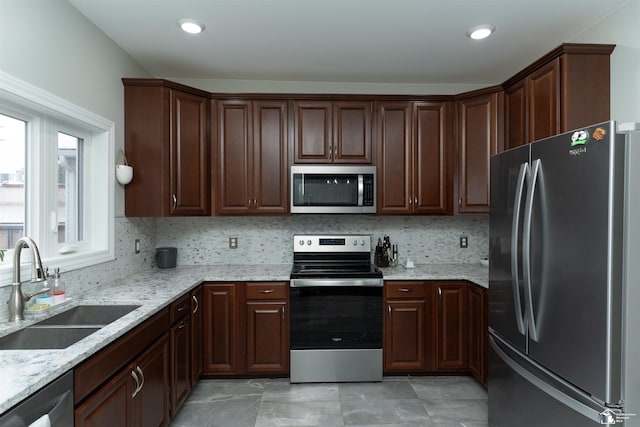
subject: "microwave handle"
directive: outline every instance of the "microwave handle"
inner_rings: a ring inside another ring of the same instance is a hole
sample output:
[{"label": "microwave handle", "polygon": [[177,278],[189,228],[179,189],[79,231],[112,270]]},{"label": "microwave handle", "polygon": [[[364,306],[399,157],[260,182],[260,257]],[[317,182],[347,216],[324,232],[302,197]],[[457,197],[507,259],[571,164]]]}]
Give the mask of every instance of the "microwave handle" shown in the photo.
[{"label": "microwave handle", "polygon": [[364,175],[362,174],[358,174],[358,202],[357,206],[363,206],[364,200],[363,202],[364,196]]}]

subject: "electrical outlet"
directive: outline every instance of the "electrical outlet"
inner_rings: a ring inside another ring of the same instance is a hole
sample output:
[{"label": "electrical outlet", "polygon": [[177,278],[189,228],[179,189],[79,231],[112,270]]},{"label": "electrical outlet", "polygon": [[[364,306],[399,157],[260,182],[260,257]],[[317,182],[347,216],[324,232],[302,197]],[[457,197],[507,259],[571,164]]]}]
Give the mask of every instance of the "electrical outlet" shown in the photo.
[{"label": "electrical outlet", "polygon": [[135,250],[135,254],[139,254],[140,252],[140,239],[135,239],[134,246]]},{"label": "electrical outlet", "polygon": [[460,248],[468,248],[468,237],[466,236],[462,236],[461,235],[459,245],[460,243]]},{"label": "electrical outlet", "polygon": [[237,249],[238,247],[238,241],[237,237],[229,237],[229,249]]}]

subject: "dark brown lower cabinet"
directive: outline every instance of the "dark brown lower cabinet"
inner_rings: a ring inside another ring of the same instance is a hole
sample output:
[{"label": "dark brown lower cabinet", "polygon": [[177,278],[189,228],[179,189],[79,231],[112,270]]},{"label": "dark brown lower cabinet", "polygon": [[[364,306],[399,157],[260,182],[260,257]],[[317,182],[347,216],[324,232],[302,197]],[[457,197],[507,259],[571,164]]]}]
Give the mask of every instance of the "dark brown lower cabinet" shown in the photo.
[{"label": "dark brown lower cabinet", "polygon": [[125,427],[134,426],[153,427],[169,425],[169,338],[166,333],[135,360],[119,371],[111,380],[91,394],[83,403],[76,407],[74,425],[80,427],[103,427],[121,426]]},{"label": "dark brown lower cabinet", "polygon": [[421,282],[386,282],[385,287],[384,350],[384,372],[403,372],[422,371],[426,370],[425,358],[427,337],[425,330],[428,326],[426,321],[427,313],[430,308],[427,302],[427,294],[425,285]]},{"label": "dark brown lower cabinet", "polygon": [[204,285],[204,370],[202,374],[211,377],[248,375],[287,375],[289,371],[289,340],[288,287],[286,282],[252,282],[248,283],[208,283]]},{"label": "dark brown lower cabinet", "polygon": [[193,387],[197,382],[202,374],[203,368],[203,314],[204,310],[203,287],[200,286],[191,292],[191,378],[191,386]]},{"label": "dark brown lower cabinet", "polygon": [[437,294],[437,305],[438,309],[437,320],[437,370],[467,370],[467,347],[466,300],[467,282],[438,282],[434,284]]},{"label": "dark brown lower cabinet", "polygon": [[231,283],[223,284],[204,284],[204,309],[203,338],[204,350],[203,375],[234,375],[239,371],[238,354],[239,331],[238,326],[239,320],[239,304],[237,300],[237,284]]},{"label": "dark brown lower cabinet", "polygon": [[469,373],[482,383],[486,384],[487,318],[487,290],[464,281],[386,281],[385,285],[384,326],[384,374],[405,373],[413,374],[436,373]]},{"label": "dark brown lower cabinet", "polygon": [[487,290],[474,285],[470,284],[468,288],[467,299],[468,328],[468,364],[469,372],[481,383],[486,387],[487,385],[487,363],[488,327],[487,322],[488,306],[487,308],[488,300]]},{"label": "dark brown lower cabinet", "polygon": [[246,373],[266,373],[287,374],[289,369],[288,310],[288,288],[286,283],[249,283],[245,284],[246,303]]},{"label": "dark brown lower cabinet", "polygon": [[170,331],[171,343],[171,418],[175,417],[191,390],[191,321],[190,316],[185,316],[172,326]]}]

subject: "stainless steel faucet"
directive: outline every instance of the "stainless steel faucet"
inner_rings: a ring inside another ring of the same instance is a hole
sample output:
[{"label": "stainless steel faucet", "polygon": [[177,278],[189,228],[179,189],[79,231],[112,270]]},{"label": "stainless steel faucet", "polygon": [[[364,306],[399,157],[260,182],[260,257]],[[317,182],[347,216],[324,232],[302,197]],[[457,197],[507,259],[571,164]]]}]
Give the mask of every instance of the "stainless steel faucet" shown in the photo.
[{"label": "stainless steel faucet", "polygon": [[48,292],[49,288],[45,288],[33,294],[22,294],[20,275],[20,258],[22,249],[26,247],[30,248],[32,255],[32,282],[41,282],[45,280],[45,270],[42,263],[38,249],[34,241],[30,238],[25,236],[18,240],[15,246],[13,262],[13,279],[11,296],[7,303],[9,307],[9,322],[16,322],[24,319],[24,304],[34,296]]}]

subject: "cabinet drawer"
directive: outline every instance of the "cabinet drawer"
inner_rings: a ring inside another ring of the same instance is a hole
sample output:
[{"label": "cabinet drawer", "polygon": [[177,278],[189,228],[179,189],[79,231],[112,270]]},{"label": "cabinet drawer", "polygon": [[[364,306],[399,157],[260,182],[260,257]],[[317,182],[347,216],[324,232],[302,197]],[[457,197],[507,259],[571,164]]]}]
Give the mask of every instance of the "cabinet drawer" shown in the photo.
[{"label": "cabinet drawer", "polygon": [[286,283],[279,282],[277,283],[248,283],[246,286],[246,298],[249,300],[281,299],[280,300],[287,298],[287,287]]},{"label": "cabinet drawer", "polygon": [[426,288],[424,282],[386,282],[384,286],[385,286],[385,297],[390,298],[405,298],[426,297]]},{"label": "cabinet drawer", "polygon": [[191,302],[189,292],[173,302],[170,306],[170,322],[172,325],[190,313]]}]

